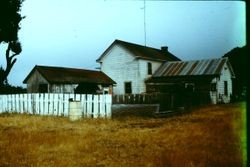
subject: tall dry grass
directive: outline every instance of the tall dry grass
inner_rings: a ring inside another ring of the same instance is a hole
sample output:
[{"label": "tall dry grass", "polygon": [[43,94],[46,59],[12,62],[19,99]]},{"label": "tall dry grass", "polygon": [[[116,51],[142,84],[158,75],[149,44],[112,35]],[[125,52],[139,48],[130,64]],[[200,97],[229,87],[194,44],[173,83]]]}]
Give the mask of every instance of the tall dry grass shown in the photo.
[{"label": "tall dry grass", "polygon": [[103,119],[85,119],[75,122],[70,122],[67,118],[47,117],[24,115],[0,115],[0,166],[45,166],[58,166],[62,167],[71,166],[115,166],[146,166],[150,167],[177,166],[185,166],[189,167],[196,166],[230,166],[235,167],[244,165],[244,142],[242,136],[244,129],[242,113],[245,111],[244,104],[235,104],[212,106],[197,109],[189,113],[179,116],[168,118],[150,118],[128,117],[120,119],[105,120]]}]

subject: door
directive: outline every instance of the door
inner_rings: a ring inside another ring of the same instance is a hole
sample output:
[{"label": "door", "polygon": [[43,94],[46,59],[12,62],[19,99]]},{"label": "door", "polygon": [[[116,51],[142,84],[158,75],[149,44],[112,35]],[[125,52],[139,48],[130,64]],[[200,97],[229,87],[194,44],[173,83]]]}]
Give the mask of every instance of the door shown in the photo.
[{"label": "door", "polygon": [[228,82],[226,81],[224,81],[224,95],[227,96],[228,96]]}]

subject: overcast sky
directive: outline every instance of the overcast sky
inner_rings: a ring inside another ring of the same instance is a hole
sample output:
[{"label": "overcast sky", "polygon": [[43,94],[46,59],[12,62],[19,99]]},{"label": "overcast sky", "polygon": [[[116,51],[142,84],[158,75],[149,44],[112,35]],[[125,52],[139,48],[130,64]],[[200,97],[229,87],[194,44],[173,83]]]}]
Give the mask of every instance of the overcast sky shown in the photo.
[{"label": "overcast sky", "polygon": [[[19,33],[19,38],[22,44],[23,50],[18,59],[8,79],[10,84],[17,85],[22,85],[22,82],[35,65],[61,66],[77,68],[94,69],[98,66],[95,61],[115,39],[118,39],[139,44],[144,45],[144,2],[129,0],[126,1],[112,0],[27,0],[23,2],[22,13],[26,18],[21,21],[21,29]],[[214,58],[220,57],[235,47],[241,47],[245,45],[246,41],[245,4],[239,1],[159,1],[146,1],[146,45],[150,47],[159,48],[162,46],[168,46],[170,52],[183,60]],[[1,45],[0,55],[1,65],[5,66],[4,55],[6,46]]]}]

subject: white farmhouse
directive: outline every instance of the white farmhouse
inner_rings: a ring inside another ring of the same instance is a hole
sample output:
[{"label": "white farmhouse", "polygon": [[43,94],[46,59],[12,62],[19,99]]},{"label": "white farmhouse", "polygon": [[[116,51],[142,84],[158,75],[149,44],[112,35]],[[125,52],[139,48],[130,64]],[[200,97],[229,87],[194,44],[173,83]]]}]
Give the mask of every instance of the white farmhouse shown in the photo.
[{"label": "white farmhouse", "polygon": [[132,93],[135,94],[146,93],[146,88],[145,81],[154,74],[154,73],[164,62],[169,61],[179,61],[180,59],[176,57],[168,51],[168,47],[163,47],[160,49],[153,48],[131,43],[119,40],[115,40],[104,52],[97,60],[100,65],[101,71],[103,72],[115,81],[117,85],[113,89],[113,94],[128,94]]}]

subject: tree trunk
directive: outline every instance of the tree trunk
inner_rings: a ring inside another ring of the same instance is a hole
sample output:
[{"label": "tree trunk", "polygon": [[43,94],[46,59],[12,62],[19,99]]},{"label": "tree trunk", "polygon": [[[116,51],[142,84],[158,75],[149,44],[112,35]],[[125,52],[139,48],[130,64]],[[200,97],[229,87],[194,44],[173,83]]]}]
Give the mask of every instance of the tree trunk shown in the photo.
[{"label": "tree trunk", "polygon": [[5,69],[1,68],[0,71],[0,85],[3,85],[5,81],[6,83],[7,79],[7,78],[12,68],[16,61],[16,58],[15,57],[19,54],[15,53],[12,53],[14,54],[10,55],[11,47],[10,49],[11,45],[11,42],[9,42],[8,45],[8,47],[6,51],[6,67]]}]

